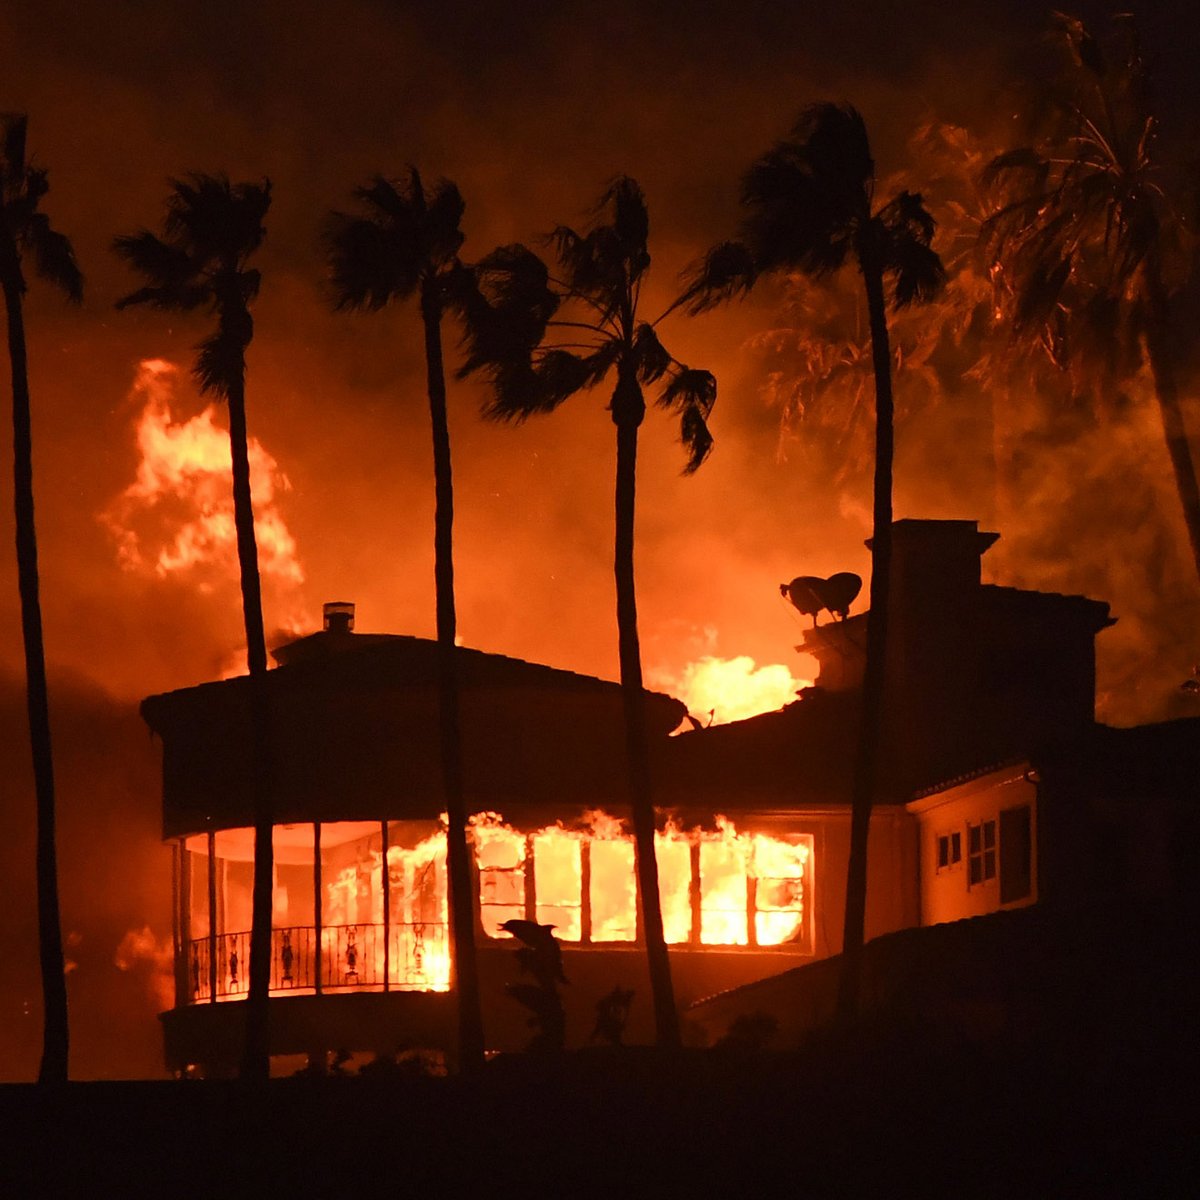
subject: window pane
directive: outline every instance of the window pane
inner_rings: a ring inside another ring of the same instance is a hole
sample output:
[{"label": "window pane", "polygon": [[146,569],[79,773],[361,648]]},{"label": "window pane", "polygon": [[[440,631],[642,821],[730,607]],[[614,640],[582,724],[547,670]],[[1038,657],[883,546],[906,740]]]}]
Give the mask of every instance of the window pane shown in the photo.
[{"label": "window pane", "polygon": [[536,918],[539,923],[555,926],[555,937],[564,941],[580,941],[582,934],[581,911],[582,883],[580,836],[552,826],[537,834],[533,840],[533,857],[536,903]]},{"label": "window pane", "polygon": [[526,844],[524,836],[499,824],[475,823],[473,827],[480,884],[482,926],[489,937],[507,938],[512,936],[499,927],[509,919],[525,919],[525,866]]},{"label": "window pane", "polygon": [[951,863],[956,863],[961,861],[961,835],[958,831],[951,835]]},{"label": "window pane", "polygon": [[713,945],[743,945],[748,943],[747,902],[747,873],[746,854],[740,845],[722,839],[700,841],[701,943]]},{"label": "window pane", "polygon": [[949,838],[944,836],[937,839],[937,867],[942,868],[947,867],[949,860]]},{"label": "window pane", "polygon": [[969,853],[976,854],[981,850],[981,831],[980,827],[976,825],[968,826],[968,839]]},{"label": "window pane", "polygon": [[[634,848],[632,839],[594,839],[589,846],[590,863],[591,940],[595,942],[614,941],[634,941],[636,937],[636,894],[634,868]],[[661,871],[661,853],[659,859]]]},{"label": "window pane", "polygon": [[983,843],[985,849],[992,849],[995,845],[996,826],[994,821],[988,821],[983,824]]},{"label": "window pane", "polygon": [[446,833],[432,822],[389,822],[388,847],[390,923],[389,979],[392,986],[417,990],[447,990],[449,983],[450,967],[447,928]]},{"label": "window pane", "polygon": [[968,861],[969,884],[974,885],[980,883],[982,878],[982,874],[981,859],[977,857],[970,857]]},{"label": "window pane", "polygon": [[313,826],[307,823],[295,825],[276,825],[273,830],[274,887],[273,892],[273,928],[311,927],[315,924],[313,881]]},{"label": "window pane", "polygon": [[690,892],[691,878],[691,850],[688,842],[668,834],[656,834],[656,859],[659,875],[660,903],[666,943],[673,944],[687,942],[690,938],[692,921]]},{"label": "window pane", "polygon": [[208,880],[209,860],[206,852],[207,840],[206,836],[188,838],[185,854],[189,865],[188,926],[184,936],[193,939],[207,938],[209,934],[209,907]]},{"label": "window pane", "polygon": [[223,935],[249,932],[251,927],[253,865],[253,842],[254,832],[251,827],[217,832],[215,838],[217,889],[217,932]]},{"label": "window pane", "polygon": [[794,844],[757,834],[753,840],[753,861],[756,880],[755,938],[759,945],[777,945],[796,939],[803,927],[804,873],[809,851],[808,843]]}]

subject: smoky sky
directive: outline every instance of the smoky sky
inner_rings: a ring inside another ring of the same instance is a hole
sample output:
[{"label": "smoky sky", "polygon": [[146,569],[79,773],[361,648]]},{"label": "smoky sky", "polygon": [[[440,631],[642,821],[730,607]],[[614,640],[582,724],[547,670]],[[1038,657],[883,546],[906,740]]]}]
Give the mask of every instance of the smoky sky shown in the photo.
[{"label": "smoky sky", "polygon": [[[738,175],[811,101],[849,100],[865,113],[881,177],[903,167],[906,135],[931,118],[1004,133],[1014,83],[1036,58],[1049,7],[1026,2],[804,3],[460,3],[10,2],[0,4],[0,109],[30,113],[29,146],[52,180],[43,208],[73,241],[87,282],[83,306],[72,310],[35,279],[26,298],[43,600],[51,684],[130,714],[139,696],[212,678],[226,666],[241,637],[233,563],[220,584],[125,572],[101,517],[137,471],[132,388],[140,360],[162,358],[187,369],[208,319],[112,307],[136,282],[109,251],[114,235],[157,225],[170,178],[196,170],[273,183],[247,383],[249,424],[292,485],[280,500],[306,579],[289,595],[267,592],[269,629],[297,609],[311,628],[325,599],[357,601],[360,630],[433,634],[431,455],[417,314],[401,306],[371,316],[333,315],[322,291],[321,218],[375,174],[397,175],[414,163],[428,179],[453,178],[467,200],[465,257],[583,220],[609,178],[634,175],[648,194],[654,262],[646,315],[666,307],[685,264],[736,228]],[[778,414],[764,405],[746,339],[771,323],[779,295],[768,286],[750,300],[702,318],[664,321],[661,336],[678,358],[718,374],[714,456],[696,476],[684,479],[676,429],[661,411],[648,414],[639,462],[638,575],[641,627],[648,676],[668,678],[702,653],[790,663],[802,628],[780,601],[777,584],[800,573],[867,572],[868,475],[840,488],[779,453]],[[603,391],[575,397],[557,414],[515,428],[482,423],[475,385],[451,385],[459,629],[467,644],[612,678],[617,671],[611,576],[614,436]],[[897,516],[977,517],[987,506],[971,464],[945,448],[945,428],[898,434]],[[1198,40],[1193,5],[1164,2],[1139,13],[1169,108],[1186,128],[1196,105],[1189,81]],[[14,560],[0,557],[0,671],[17,678],[21,657]],[[25,776],[5,762],[5,824],[27,842]],[[1070,588],[1059,564],[1027,558],[1006,582]],[[125,798],[142,827],[158,820],[151,746],[137,744],[149,769],[142,794]],[[20,705],[4,704],[4,756],[22,753]],[[108,922],[108,941],[143,923],[125,910]],[[184,385],[179,417],[198,414],[208,402]],[[0,505],[0,542],[12,546],[12,516]],[[104,835],[107,854],[123,853],[115,826]],[[70,892],[63,921],[71,928],[81,897]],[[163,935],[162,905],[144,919]],[[1080,15],[1099,18],[1108,6],[1084,5]]]}]

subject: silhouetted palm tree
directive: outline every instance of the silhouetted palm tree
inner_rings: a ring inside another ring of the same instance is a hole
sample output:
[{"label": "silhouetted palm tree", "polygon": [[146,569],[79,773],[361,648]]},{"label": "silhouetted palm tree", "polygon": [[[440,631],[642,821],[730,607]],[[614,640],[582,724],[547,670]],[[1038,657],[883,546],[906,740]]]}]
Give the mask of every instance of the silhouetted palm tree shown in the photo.
[{"label": "silhouetted palm tree", "polygon": [[423,326],[428,398],[432,428],[435,495],[435,579],[438,656],[441,759],[448,824],[447,858],[454,971],[459,1013],[459,1061],[463,1070],[476,1070],[484,1061],[484,1037],[474,935],[474,917],[466,806],[462,774],[452,542],[453,520],[453,485],[441,327],[443,314],[456,308],[463,288],[471,286],[470,272],[459,262],[458,253],[464,239],[459,225],[465,205],[455,185],[444,180],[427,192],[417,171],[411,168],[407,181],[397,184],[381,178],[355,192],[367,211],[365,216],[331,213],[325,230],[336,307],[378,311],[388,304],[417,297]]},{"label": "silhouetted palm tree", "polygon": [[[470,357],[462,373],[483,370],[494,390],[485,414],[495,419],[520,421],[532,414],[551,412],[572,395],[593,388],[615,373],[615,384],[609,407],[617,434],[615,572],[620,666],[637,871],[658,1041],[671,1047],[680,1044],[680,1031],[662,923],[655,849],[655,819],[646,730],[634,576],[634,520],[638,431],[645,413],[643,386],[666,381],[658,403],[680,415],[682,440],[689,453],[685,473],[697,471],[713,445],[706,421],[716,398],[716,381],[710,372],[689,368],[672,357],[659,341],[654,324],[641,319],[639,304],[643,281],[650,265],[648,214],[642,190],[634,180],[620,176],[603,192],[594,222],[584,234],[562,225],[551,235],[562,279],[551,278],[542,261],[522,247],[507,247],[479,263],[477,275],[483,298],[467,316]],[[550,319],[561,304],[566,305],[573,319]],[[570,340],[546,340],[546,325]]]},{"label": "silhouetted palm tree", "polygon": [[888,284],[894,307],[933,296],[945,277],[940,259],[930,246],[934,225],[918,194],[903,191],[877,209],[874,205],[874,165],[862,116],[850,106],[822,103],[802,111],[790,134],[754,163],[743,178],[741,240],[717,245],[694,270],[680,302],[695,314],[748,290],[765,273],[797,271],[820,279],[839,269],[849,260],[856,264],[865,285],[875,386],[875,449],[870,604],[860,737],[852,787],[852,818],[839,1011],[846,1017],[856,1010],[865,919],[867,842],[881,734],[891,556],[894,413],[887,318]]},{"label": "silhouetted palm tree", "polygon": [[30,402],[22,305],[26,284],[22,267],[24,256],[30,254],[37,274],[63,290],[72,301],[80,301],[83,281],[68,239],[51,228],[48,217],[37,209],[49,186],[46,170],[29,165],[26,156],[27,117],[22,113],[0,116],[0,280],[5,298],[12,383],[14,458],[14,501],[18,578],[26,670],[26,689],[37,811],[36,868],[40,956],[44,1006],[43,1051],[38,1080],[47,1084],[66,1083],[68,1068],[69,1030],[57,878],[55,827],[55,790],[39,589],[39,578],[34,513]]},{"label": "silhouetted palm tree", "polygon": [[1150,367],[1196,570],[1200,575],[1200,489],[1179,398],[1178,345],[1186,342],[1183,331],[1173,329],[1171,272],[1184,260],[1177,252],[1183,227],[1158,145],[1149,74],[1140,51],[1132,16],[1119,19],[1110,43],[1102,47],[1080,20],[1056,13],[1057,30],[1069,54],[1069,68],[1047,106],[1042,136],[1032,145],[1012,150],[992,160],[987,173],[1019,193],[990,218],[983,231],[1015,299],[1015,327],[1020,334],[1055,340],[1063,357],[1086,354],[1102,367],[1129,375],[1139,366],[1141,344]]},{"label": "silhouetted palm tree", "polygon": [[249,470],[245,400],[245,352],[254,334],[250,307],[260,288],[260,273],[247,264],[266,236],[263,223],[271,198],[270,182],[231,184],[225,176],[196,174],[171,182],[162,238],[146,230],[115,239],[114,250],[148,281],[145,286],[119,300],[118,308],[141,304],[180,313],[203,309],[217,316],[217,330],[198,345],[194,374],[203,393],[213,393],[228,402],[235,525],[249,676],[255,839],[247,1030],[241,1075],[254,1080],[269,1074],[269,989],[272,916],[273,854],[272,842],[273,804],[266,684],[267,658]]}]

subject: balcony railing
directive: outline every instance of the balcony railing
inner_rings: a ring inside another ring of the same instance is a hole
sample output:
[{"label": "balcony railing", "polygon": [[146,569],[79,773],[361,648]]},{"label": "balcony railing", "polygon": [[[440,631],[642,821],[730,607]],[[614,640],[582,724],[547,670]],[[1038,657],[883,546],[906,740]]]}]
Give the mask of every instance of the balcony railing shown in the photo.
[{"label": "balcony railing", "polygon": [[[360,924],[321,927],[319,954],[316,928],[303,926],[272,930],[270,990],[274,996],[296,992],[340,991],[346,989],[444,991],[448,989],[449,955],[446,925],[438,923],[393,923],[385,929],[383,924]],[[186,944],[188,989],[185,1004],[245,998],[249,990],[250,931],[240,931],[192,940]]]}]

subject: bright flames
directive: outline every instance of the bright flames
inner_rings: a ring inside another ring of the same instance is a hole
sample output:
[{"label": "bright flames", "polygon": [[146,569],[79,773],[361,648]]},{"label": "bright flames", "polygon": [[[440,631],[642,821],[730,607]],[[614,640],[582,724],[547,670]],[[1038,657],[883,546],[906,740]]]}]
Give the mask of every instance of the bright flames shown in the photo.
[{"label": "bright flames", "polygon": [[752,657],[744,655],[727,659],[706,655],[688,664],[677,674],[652,672],[652,685],[661,688],[683,701],[691,715],[702,724],[720,724],[778,710],[796,699],[797,692],[811,684],[812,680],[794,677],[787,666],[780,664],[757,665]]},{"label": "bright flames", "polygon": [[[275,839],[272,991],[355,988],[445,991],[450,985],[445,827],[409,822],[363,822],[321,824],[320,871],[314,872],[313,826],[277,826]],[[585,944],[634,943],[639,935],[634,840],[620,819],[593,809],[571,824],[561,822],[527,833],[513,828],[497,813],[476,813],[470,826],[478,877],[480,922],[487,938],[509,938],[501,926],[512,918],[553,926],[560,941]],[[674,945],[763,947],[805,943],[811,837],[739,832],[728,818],[717,816],[712,829],[686,829],[674,821],[655,836],[661,906],[667,943]],[[217,915],[215,972],[209,958],[213,943],[208,922],[210,877],[204,836],[188,838],[184,886],[189,912],[186,936],[193,1001],[210,998],[214,972],[218,1000],[244,997],[247,986],[253,834],[249,829],[218,832],[212,880]],[[314,910],[314,882],[321,879],[319,921]]]},{"label": "bright flames", "polygon": [[[216,566],[225,576],[237,576],[236,540],[231,489],[231,456],[228,431],[218,423],[215,404],[188,420],[177,420],[172,410],[180,373],[175,364],[155,359],[140,362],[130,397],[141,405],[135,433],[139,460],[135,479],[100,517],[116,539],[118,560],[125,569],[163,577],[199,568]],[[261,571],[279,583],[297,587],[304,579],[295,541],[278,507],[279,496],[291,486],[275,459],[256,438],[249,438],[248,450]]]}]

